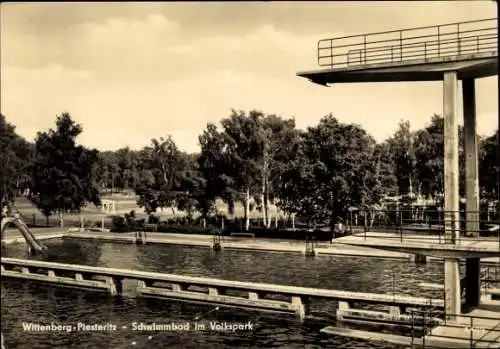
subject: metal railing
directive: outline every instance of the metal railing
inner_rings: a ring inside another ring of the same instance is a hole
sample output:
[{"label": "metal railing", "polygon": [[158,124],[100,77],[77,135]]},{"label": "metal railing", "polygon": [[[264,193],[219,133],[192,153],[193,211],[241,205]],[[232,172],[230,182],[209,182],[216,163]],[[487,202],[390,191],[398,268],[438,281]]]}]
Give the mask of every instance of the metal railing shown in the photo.
[{"label": "metal railing", "polygon": [[[459,314],[449,314],[443,317],[443,322],[436,323],[435,318],[437,314],[442,313],[434,309],[427,309],[425,310],[411,310],[412,325],[411,330],[411,339],[412,347],[416,346],[415,339],[422,339],[421,347],[426,348],[426,337],[430,335],[434,338],[444,340],[450,340],[467,341],[470,348],[475,348],[479,345],[492,344],[497,344],[500,333],[500,321],[498,318],[474,316]],[[457,329],[468,332],[461,335],[448,335],[440,333],[432,333],[432,330],[437,326],[443,327],[444,332],[454,329]],[[490,326],[484,325],[484,321],[489,321],[494,324]],[[455,318],[453,322],[446,319]],[[420,336],[416,335],[420,329]],[[489,336],[494,338],[485,338]]]},{"label": "metal railing", "polygon": [[486,294],[489,289],[496,288],[500,288],[500,266],[482,266],[480,275],[481,285],[482,291]]},{"label": "metal railing", "polygon": [[347,216],[347,229],[351,234],[362,233],[364,239],[373,238],[400,240],[401,242],[415,240],[440,244],[456,244],[489,241],[498,243],[500,253],[500,220],[487,218],[489,212],[477,211],[473,212],[464,210],[456,211],[449,211],[430,209],[416,206],[410,209],[388,210],[363,209],[352,212]]},{"label": "metal railing", "polygon": [[370,64],[399,62],[415,60],[424,60],[448,57],[457,57],[465,55],[490,54],[498,54],[498,35],[497,18],[414,28],[325,39],[319,40],[317,46],[319,66],[325,67],[336,68]]}]

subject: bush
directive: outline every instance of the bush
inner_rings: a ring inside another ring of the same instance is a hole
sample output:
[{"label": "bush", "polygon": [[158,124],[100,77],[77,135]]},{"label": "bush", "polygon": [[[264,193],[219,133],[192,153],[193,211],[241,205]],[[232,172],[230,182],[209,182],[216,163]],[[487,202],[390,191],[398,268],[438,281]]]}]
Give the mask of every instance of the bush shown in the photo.
[{"label": "bush", "polygon": [[119,216],[111,216],[111,229],[109,229],[113,232],[128,232],[129,230],[129,226],[127,221],[125,217]]},{"label": "bush", "polygon": [[159,217],[156,216],[152,214],[151,213],[148,217],[148,224],[158,224],[160,220]]},{"label": "bush", "polygon": [[202,226],[196,225],[190,225],[172,224],[168,224],[164,222],[162,222],[158,224],[157,229],[158,232],[173,233],[188,234],[208,234],[208,230],[201,227]]}]

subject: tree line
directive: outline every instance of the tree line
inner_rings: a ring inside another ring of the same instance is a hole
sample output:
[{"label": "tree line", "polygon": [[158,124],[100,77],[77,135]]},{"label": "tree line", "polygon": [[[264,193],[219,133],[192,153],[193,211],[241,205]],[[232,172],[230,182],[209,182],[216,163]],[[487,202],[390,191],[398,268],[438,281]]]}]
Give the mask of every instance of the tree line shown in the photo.
[{"label": "tree line", "polygon": [[[433,115],[425,129],[412,130],[409,121],[401,121],[395,133],[385,141],[378,143],[360,125],[343,123],[330,114],[322,118],[316,125],[303,130],[297,128],[294,120],[255,110],[248,112],[233,110],[229,116],[221,120],[219,125],[209,123],[199,137],[200,153],[189,154],[180,150],[170,136],[152,140],[150,144],[138,151],[127,148],[100,152],[77,144],[77,137],[84,131],[67,112],[57,117],[55,128],[38,133],[34,143],[28,142],[15,132],[15,127],[1,114],[0,121],[0,204],[4,207],[23,191],[29,190],[29,198],[46,217],[57,213],[62,220],[64,212],[78,213],[88,203],[99,206],[101,194],[105,191],[133,190],[138,198],[138,205],[148,213],[169,208],[183,210],[189,216],[199,213],[203,218],[217,214],[216,200],[225,201],[231,214],[237,202],[244,206],[245,229],[249,227],[249,213],[253,205],[262,212],[264,226],[271,226],[270,207],[275,205],[287,214],[334,222],[352,207],[364,208],[379,204],[384,197],[413,194],[434,199],[444,191],[443,155],[443,117]],[[481,198],[496,199],[498,190],[497,134],[487,137],[479,137],[479,171]],[[464,169],[463,132],[460,127],[460,189],[463,196],[465,179]]]}]

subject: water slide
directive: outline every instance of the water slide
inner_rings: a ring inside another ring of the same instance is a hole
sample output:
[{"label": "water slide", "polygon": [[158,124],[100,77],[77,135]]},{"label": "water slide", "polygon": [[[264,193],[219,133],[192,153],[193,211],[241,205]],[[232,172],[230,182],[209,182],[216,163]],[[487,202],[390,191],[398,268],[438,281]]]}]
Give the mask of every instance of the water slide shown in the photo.
[{"label": "water slide", "polygon": [[2,236],[3,238],[4,231],[9,223],[14,224],[19,230],[22,234],[30,248],[35,251],[38,252],[46,249],[46,246],[40,244],[33,234],[29,228],[20,218],[14,217],[3,218],[1,228]]}]

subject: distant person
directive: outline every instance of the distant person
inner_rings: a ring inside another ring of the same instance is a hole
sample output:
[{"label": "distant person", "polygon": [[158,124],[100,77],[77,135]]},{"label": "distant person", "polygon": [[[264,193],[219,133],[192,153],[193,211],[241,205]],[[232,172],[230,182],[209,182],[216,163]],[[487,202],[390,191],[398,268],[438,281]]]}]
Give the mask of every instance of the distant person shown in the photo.
[{"label": "distant person", "polygon": [[338,230],[341,235],[344,235],[344,229],[345,231],[342,218],[339,218],[338,223]]},{"label": "distant person", "polygon": [[337,224],[336,222],[333,227],[333,232],[332,241],[333,243],[333,239],[337,237],[337,236],[342,237],[344,234],[344,228],[341,217],[340,219],[339,217],[337,220]]},{"label": "distant person", "polygon": [[335,229],[334,227],[335,232],[341,236],[345,235],[344,234],[344,227],[342,218],[338,218],[337,223],[335,225]]}]

